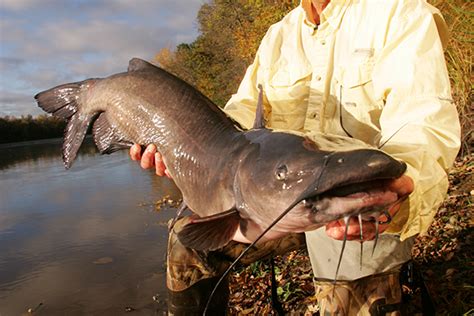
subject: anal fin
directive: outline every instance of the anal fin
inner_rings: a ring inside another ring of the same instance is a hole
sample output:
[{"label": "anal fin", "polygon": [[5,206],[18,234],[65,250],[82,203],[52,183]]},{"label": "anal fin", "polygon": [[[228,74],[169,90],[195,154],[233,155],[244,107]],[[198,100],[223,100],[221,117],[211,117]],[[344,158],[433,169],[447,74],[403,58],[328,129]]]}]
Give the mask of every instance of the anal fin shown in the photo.
[{"label": "anal fin", "polygon": [[191,220],[191,222],[184,226],[182,230],[178,232],[178,238],[183,245],[189,248],[202,251],[212,251],[223,247],[232,240],[239,226],[241,219],[238,211],[234,209],[214,215]]}]

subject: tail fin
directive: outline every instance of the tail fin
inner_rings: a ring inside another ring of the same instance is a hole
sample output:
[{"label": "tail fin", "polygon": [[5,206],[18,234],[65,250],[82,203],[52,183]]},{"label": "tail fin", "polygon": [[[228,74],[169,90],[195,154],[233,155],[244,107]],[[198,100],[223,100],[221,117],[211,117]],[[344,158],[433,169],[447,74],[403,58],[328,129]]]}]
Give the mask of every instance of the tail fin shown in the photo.
[{"label": "tail fin", "polygon": [[65,132],[63,147],[63,159],[66,169],[70,168],[77,155],[78,150],[83,141],[87,131],[88,127],[96,114],[84,114],[80,112],[80,107],[79,98],[81,91],[91,83],[91,79],[85,81],[73,83],[64,84],[42,92],[38,93],[35,98],[39,106],[45,111],[57,117],[68,120]]}]

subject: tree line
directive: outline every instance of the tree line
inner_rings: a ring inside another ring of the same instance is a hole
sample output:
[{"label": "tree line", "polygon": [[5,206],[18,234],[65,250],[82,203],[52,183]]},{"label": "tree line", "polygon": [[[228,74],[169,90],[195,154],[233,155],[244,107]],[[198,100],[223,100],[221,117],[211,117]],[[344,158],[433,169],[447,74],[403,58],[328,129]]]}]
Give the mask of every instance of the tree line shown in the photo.
[{"label": "tree line", "polygon": [[34,117],[30,115],[18,117],[12,117],[8,116],[0,118],[0,144],[3,143],[15,142],[31,140],[62,137],[63,135],[66,124],[63,120],[45,114]]},{"label": "tree line", "polygon": [[292,9],[299,4],[300,0],[214,0],[202,5],[197,16],[197,21],[199,28],[199,35],[194,42],[187,44],[180,44],[173,50],[166,48],[161,50],[156,54],[155,59],[161,66],[194,86],[218,105],[223,106],[237,89],[246,69],[252,62],[260,42],[268,28],[279,20]]}]

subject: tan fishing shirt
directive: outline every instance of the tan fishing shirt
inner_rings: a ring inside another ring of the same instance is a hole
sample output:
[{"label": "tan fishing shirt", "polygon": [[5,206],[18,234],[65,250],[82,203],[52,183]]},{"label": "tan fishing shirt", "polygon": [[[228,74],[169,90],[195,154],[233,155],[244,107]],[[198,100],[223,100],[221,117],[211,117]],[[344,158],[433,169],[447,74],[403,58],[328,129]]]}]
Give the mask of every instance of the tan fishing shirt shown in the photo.
[{"label": "tan fishing shirt", "polygon": [[354,137],[381,149],[408,164],[408,175],[415,181],[415,191],[403,205],[388,231],[400,235],[402,240],[428,229],[436,211],[446,194],[448,183],[445,170],[451,166],[460,146],[460,131],[458,115],[451,99],[450,85],[443,53],[448,38],[446,25],[438,10],[423,1],[375,0],[331,1],[321,14],[321,24],[317,26],[309,22],[305,9],[310,1],[303,0],[301,5],[294,9],[279,22],[271,26],[261,43],[254,62],[248,69],[238,91],[230,100],[225,108],[226,113],[247,128],[253,125],[258,94],[257,85],[263,84],[265,110],[267,125],[272,128],[291,130],[307,133],[320,132]]}]

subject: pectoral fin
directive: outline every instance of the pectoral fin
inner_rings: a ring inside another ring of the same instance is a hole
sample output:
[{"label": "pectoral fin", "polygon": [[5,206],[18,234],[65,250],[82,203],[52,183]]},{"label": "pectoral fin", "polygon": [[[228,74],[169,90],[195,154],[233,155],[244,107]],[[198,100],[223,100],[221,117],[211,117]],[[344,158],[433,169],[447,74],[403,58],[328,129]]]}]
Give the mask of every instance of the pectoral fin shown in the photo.
[{"label": "pectoral fin", "polygon": [[223,247],[232,240],[239,226],[241,218],[238,211],[234,209],[211,216],[193,219],[191,222],[184,226],[182,230],[178,233],[178,237],[181,243],[185,246],[196,250],[207,251],[215,250]]}]

